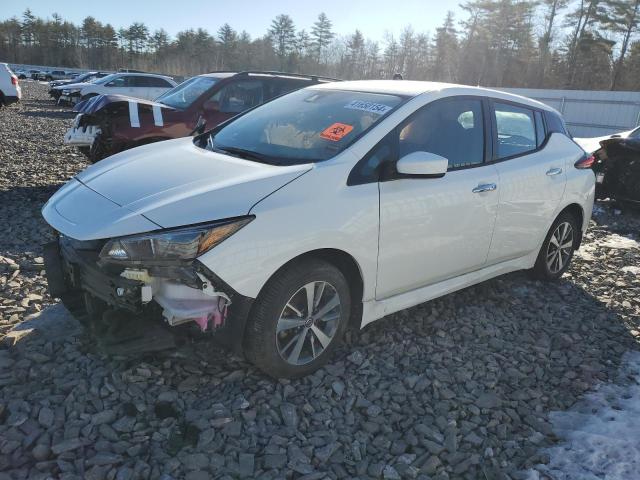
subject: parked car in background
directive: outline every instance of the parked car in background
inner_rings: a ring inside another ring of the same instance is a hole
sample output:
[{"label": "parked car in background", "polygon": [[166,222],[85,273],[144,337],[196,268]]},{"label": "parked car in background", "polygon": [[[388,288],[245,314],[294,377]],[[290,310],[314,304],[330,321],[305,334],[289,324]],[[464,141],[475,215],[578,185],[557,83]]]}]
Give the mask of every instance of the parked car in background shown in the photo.
[{"label": "parked car in background", "polygon": [[636,138],[640,137],[640,126],[631,130],[629,130],[604,136],[589,138],[573,138],[586,152],[591,153],[595,152],[601,148],[600,142],[613,138],[627,138],[629,137]]},{"label": "parked car in background", "polygon": [[50,88],[49,91],[49,95],[55,99],[58,100],[62,93],[62,89],[56,87],[78,83],[89,83],[97,79],[102,78],[111,74],[107,72],[99,72],[93,71],[82,74],[77,75],[76,77],[65,80],[61,80],[53,81],[49,83]]},{"label": "parked car in background", "polygon": [[616,200],[619,204],[640,206],[640,129],[636,129],[623,137],[614,137],[600,141],[601,148],[594,153],[596,159],[594,170],[597,180],[596,198],[610,198]]},{"label": "parked car in background", "polygon": [[49,81],[60,80],[64,80],[69,78],[69,76],[65,71],[59,70],[53,70],[49,72],[46,72],[44,76],[44,80]]},{"label": "parked car in background", "polygon": [[94,162],[114,153],[141,145],[162,140],[187,136],[198,126],[202,130],[213,127],[235,115],[285,93],[315,84],[335,81],[329,78],[274,72],[216,72],[193,77],[157,98],[155,102],[139,100],[118,95],[95,97],[79,104],[73,109],[80,113],[64,137],[65,143],[79,147]]},{"label": "parked car in background", "polygon": [[28,77],[34,80],[37,80],[39,76],[42,73],[38,70],[32,69],[28,71]]},{"label": "parked car in background", "polygon": [[14,72],[18,79],[26,79],[27,77],[27,73],[23,70],[15,70]]},{"label": "parked car in background", "polygon": [[19,83],[18,77],[14,74],[6,63],[0,63],[0,106],[7,105],[17,102],[21,99],[21,89]]},{"label": "parked car in background", "polygon": [[539,279],[556,280],[566,271],[591,218],[595,181],[583,150],[570,139],[559,113],[544,104],[518,96],[486,89],[427,82],[397,81],[360,81],[318,84],[287,94],[241,114],[196,138],[182,138],[122,152],[86,169],[59,190],[43,208],[44,218],[61,236],[44,248],[50,294],[70,304],[82,297],[89,312],[101,313],[109,309],[132,312],[127,328],[143,315],[173,325],[189,324],[204,331],[213,330],[223,343],[244,352],[260,369],[275,377],[296,377],[311,373],[328,360],[349,325],[362,327],[384,316],[508,272],[530,268]]},{"label": "parked car in background", "polygon": [[131,73],[114,73],[89,83],[74,83],[54,88],[62,90],[59,100],[64,102],[68,102],[74,104],[98,95],[114,94],[125,95],[135,98],[152,100],[156,98],[177,85],[171,77],[153,74]]}]

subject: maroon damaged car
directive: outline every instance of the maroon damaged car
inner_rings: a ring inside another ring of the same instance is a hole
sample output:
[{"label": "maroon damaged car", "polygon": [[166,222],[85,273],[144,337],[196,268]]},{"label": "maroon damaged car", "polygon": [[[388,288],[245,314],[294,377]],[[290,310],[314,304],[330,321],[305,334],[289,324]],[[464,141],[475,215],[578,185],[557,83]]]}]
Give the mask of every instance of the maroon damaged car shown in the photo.
[{"label": "maroon damaged car", "polygon": [[99,95],[76,105],[74,109],[78,113],[71,128],[65,134],[64,143],[78,147],[93,163],[113,154],[134,147],[163,140],[187,136],[197,131],[207,130],[240,113],[283,94],[317,83],[337,81],[331,78],[274,72],[214,72],[193,77],[161,95],[153,102],[120,95]]}]

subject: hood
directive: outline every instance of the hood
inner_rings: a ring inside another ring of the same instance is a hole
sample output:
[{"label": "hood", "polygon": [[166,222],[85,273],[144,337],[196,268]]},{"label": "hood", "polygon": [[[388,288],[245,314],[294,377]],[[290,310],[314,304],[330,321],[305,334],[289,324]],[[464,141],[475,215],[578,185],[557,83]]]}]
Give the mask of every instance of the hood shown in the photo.
[{"label": "hood", "polygon": [[97,112],[107,106],[113,106],[119,104],[127,104],[131,103],[168,110],[175,110],[174,108],[157,102],[122,95],[112,94],[108,94],[104,95],[98,95],[74,105],[73,111],[81,113],[90,114]]},{"label": "hood", "polygon": [[253,206],[267,196],[311,169],[311,164],[284,167],[262,164],[212,152],[196,147],[190,137],[147,145],[120,153],[89,167],[52,197],[42,211],[48,222],[64,234],[80,240],[87,240],[132,234],[156,229],[182,226],[249,214]]},{"label": "hood", "polygon": [[89,85],[91,85],[91,83],[85,82],[81,83],[72,83],[61,85],[55,87],[53,88],[61,90],[70,89],[74,89],[78,88],[81,89]]}]

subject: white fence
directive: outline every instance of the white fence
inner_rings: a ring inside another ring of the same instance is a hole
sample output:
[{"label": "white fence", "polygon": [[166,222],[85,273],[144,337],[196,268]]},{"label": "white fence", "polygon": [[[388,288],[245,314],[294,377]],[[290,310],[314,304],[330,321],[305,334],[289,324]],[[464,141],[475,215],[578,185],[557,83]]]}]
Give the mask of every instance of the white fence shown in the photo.
[{"label": "white fence", "polygon": [[501,88],[500,90],[528,97],[537,100],[550,106],[561,112],[573,137],[597,137],[631,129],[640,124],[640,92],[626,92],[571,90],[556,90],[509,88]]}]

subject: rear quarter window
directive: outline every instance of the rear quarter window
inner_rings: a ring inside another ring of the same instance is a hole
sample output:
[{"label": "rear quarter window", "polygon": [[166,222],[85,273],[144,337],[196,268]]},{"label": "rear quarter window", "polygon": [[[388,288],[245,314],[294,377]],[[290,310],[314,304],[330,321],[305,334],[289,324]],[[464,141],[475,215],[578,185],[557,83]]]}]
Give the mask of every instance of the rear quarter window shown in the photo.
[{"label": "rear quarter window", "polygon": [[561,116],[553,112],[545,112],[545,118],[547,126],[549,133],[561,133],[571,138],[572,138],[566,127],[565,123]]}]

